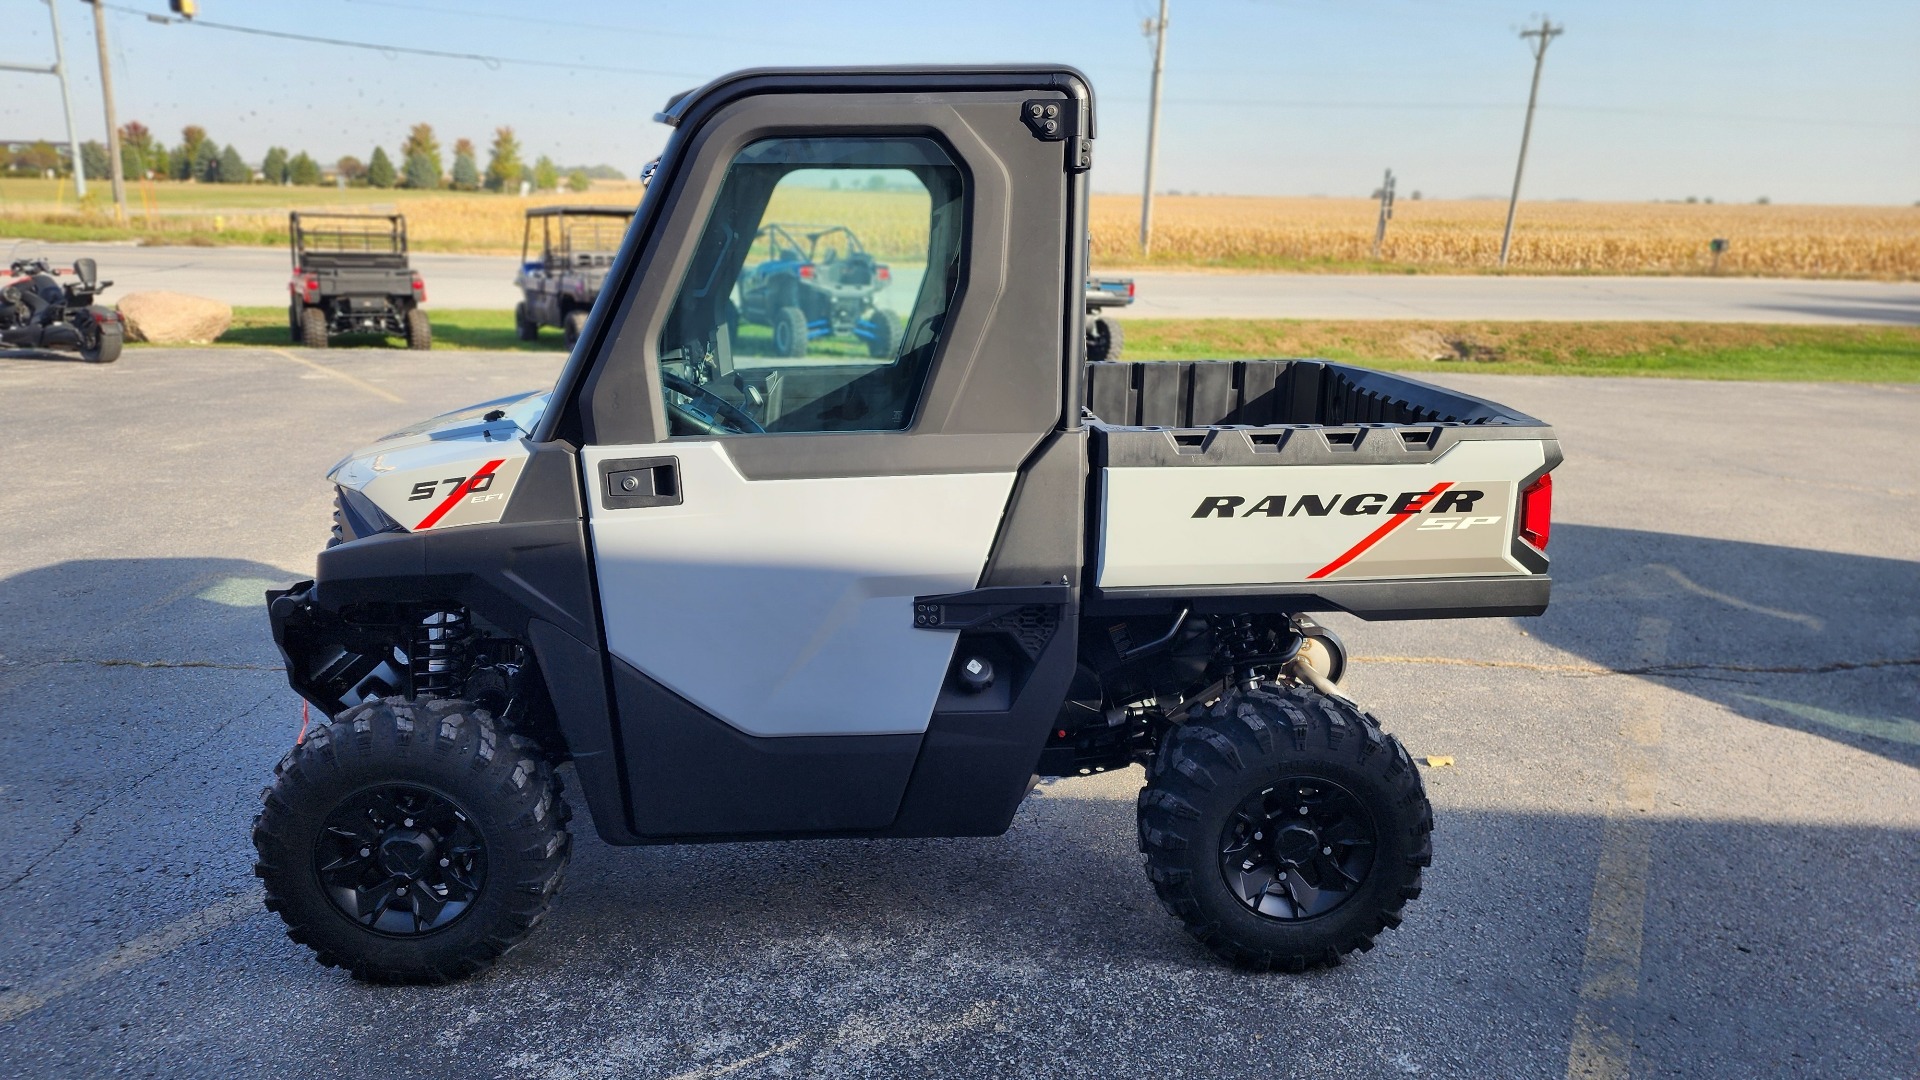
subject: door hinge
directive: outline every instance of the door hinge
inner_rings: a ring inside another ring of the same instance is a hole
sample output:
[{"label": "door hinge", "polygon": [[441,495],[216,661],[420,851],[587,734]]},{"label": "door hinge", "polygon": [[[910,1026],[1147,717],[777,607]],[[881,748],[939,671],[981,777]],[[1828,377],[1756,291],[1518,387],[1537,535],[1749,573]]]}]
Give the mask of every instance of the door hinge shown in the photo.
[{"label": "door hinge", "polygon": [[1092,139],[1081,134],[1081,116],[1083,108],[1070,101],[1032,99],[1022,103],[1020,117],[1035,137],[1043,141],[1065,143],[1065,169],[1071,172],[1085,171],[1091,168]]}]

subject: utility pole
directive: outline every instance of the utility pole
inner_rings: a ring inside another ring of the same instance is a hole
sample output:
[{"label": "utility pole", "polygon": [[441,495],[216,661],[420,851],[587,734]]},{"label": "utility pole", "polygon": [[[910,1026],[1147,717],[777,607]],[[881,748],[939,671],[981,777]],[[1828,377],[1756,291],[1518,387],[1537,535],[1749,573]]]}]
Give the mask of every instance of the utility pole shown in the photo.
[{"label": "utility pole", "polygon": [[1385,173],[1382,186],[1379,193],[1379,213],[1371,257],[1376,261],[1380,258],[1382,246],[1388,222],[1391,218],[1395,191],[1395,178],[1390,168]]},{"label": "utility pole", "polygon": [[52,24],[55,64],[49,67],[0,62],[0,71],[55,75],[60,82],[70,155],[73,164],[77,196],[84,198],[86,194],[84,166],[74,122],[57,7],[53,0],[47,0]]},{"label": "utility pole", "polygon": [[1507,265],[1515,215],[1536,103],[1544,57],[1551,40],[1561,34],[1565,28],[1555,26],[1543,15],[1539,28],[1523,31],[1520,35],[1522,39],[1532,39],[1528,43],[1535,59],[1535,64],[1527,108],[1518,163],[1500,250],[1499,265],[1503,268]]},{"label": "utility pole", "polygon": [[103,0],[87,0],[92,6],[97,41],[108,138],[108,149],[116,220],[124,222],[127,217],[125,182],[121,151],[121,144],[112,86]]},{"label": "utility pole", "polygon": [[1166,35],[1168,24],[1168,0],[1160,0],[1158,18],[1147,22],[1144,30],[1155,39],[1151,86],[1145,176],[1140,232],[1140,243],[1143,256],[1150,255],[1152,210],[1156,172],[1158,115],[1160,106]]}]

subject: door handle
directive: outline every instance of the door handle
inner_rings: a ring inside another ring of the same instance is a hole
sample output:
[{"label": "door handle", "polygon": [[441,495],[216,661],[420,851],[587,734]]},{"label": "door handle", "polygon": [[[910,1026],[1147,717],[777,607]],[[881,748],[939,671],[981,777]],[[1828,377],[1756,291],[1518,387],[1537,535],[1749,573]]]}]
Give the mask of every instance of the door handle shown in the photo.
[{"label": "door handle", "polygon": [[611,510],[679,505],[683,502],[677,456],[613,459],[602,461],[598,467],[600,479],[600,496],[603,508]]}]

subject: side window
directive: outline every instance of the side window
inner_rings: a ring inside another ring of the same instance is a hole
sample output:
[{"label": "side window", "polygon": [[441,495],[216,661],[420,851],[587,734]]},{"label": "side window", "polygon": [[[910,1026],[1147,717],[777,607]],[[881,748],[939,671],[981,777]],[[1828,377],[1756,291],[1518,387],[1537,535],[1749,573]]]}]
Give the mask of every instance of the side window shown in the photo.
[{"label": "side window", "polygon": [[672,435],[904,430],[912,424],[958,283],[964,248],[965,194],[961,171],[937,142],[916,136],[767,139],[750,144],[733,160],[659,339],[660,372]]}]

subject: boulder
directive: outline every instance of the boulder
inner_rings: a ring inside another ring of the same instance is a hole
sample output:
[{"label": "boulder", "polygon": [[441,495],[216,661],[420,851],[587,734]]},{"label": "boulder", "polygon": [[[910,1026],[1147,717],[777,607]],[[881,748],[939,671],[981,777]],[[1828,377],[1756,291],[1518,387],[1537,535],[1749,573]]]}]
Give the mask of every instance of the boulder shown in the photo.
[{"label": "boulder", "polygon": [[131,293],[121,298],[117,305],[124,322],[127,340],[160,344],[199,344],[214,341],[230,327],[232,319],[231,306],[217,300],[165,291]]}]

